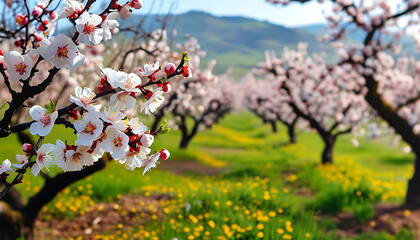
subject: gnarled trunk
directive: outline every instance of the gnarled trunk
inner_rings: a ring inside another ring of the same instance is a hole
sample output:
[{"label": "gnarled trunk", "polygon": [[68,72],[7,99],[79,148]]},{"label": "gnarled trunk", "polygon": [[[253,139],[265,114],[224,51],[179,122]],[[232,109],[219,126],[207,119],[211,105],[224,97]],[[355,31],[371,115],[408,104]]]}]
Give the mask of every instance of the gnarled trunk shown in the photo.
[{"label": "gnarled trunk", "polygon": [[394,129],[396,133],[400,135],[404,141],[408,143],[416,156],[414,172],[413,177],[409,180],[408,185],[405,204],[414,207],[420,207],[420,137],[414,133],[412,126],[408,122],[407,120],[398,115],[398,111],[388,104],[383,100],[378,92],[378,82],[374,80],[373,76],[365,76],[366,84],[368,91],[365,97],[367,101],[390,126]]}]

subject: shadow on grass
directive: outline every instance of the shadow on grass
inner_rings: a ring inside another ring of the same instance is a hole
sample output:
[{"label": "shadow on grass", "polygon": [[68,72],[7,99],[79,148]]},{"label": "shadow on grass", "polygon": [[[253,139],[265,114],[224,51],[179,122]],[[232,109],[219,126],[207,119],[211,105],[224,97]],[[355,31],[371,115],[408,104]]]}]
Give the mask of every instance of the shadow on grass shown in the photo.
[{"label": "shadow on grass", "polygon": [[388,156],[383,158],[380,160],[387,164],[397,165],[399,166],[408,165],[408,164],[410,165],[414,163],[414,159],[411,156],[403,157]]}]

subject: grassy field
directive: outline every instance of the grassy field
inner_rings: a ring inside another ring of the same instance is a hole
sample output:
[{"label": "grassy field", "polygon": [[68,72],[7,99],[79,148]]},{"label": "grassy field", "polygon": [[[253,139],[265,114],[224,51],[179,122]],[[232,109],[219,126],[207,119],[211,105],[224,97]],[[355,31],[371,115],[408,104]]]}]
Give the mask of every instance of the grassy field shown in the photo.
[{"label": "grassy field", "polygon": [[[339,139],[335,151],[335,165],[319,166],[322,143],[315,133],[298,130],[298,144],[287,145],[286,131],[282,126],[279,133],[271,133],[270,126],[262,124],[260,120],[250,113],[236,113],[227,116],[217,125],[198,134],[186,151],[177,149],[180,138],[179,132],[175,131],[158,137],[152,150],[160,150],[163,146],[171,151],[171,158],[143,177],[142,170],[127,171],[120,164],[112,162],[103,170],[67,188],[52,202],[43,209],[37,229],[38,237],[47,239],[54,238],[54,228],[72,222],[76,224],[102,216],[102,222],[90,225],[90,230],[82,232],[60,230],[61,237],[77,239],[79,234],[95,239],[336,239],[414,239],[414,233],[405,228],[391,234],[376,224],[374,217],[374,203],[401,203],[404,197],[407,179],[411,176],[413,167],[413,155],[401,152],[401,146],[390,146],[391,136],[372,139],[361,138],[358,149],[351,144],[351,136],[344,136]],[[0,139],[1,158],[13,160],[20,147],[16,138]],[[42,179],[27,175],[18,187],[25,199],[40,189]],[[364,230],[356,234],[343,235],[338,217],[342,213],[356,219],[356,224]],[[66,130],[56,126],[52,135],[46,138],[46,142],[54,142],[56,137],[65,140],[67,136],[74,137]],[[104,221],[112,213],[118,213],[115,221]],[[411,213],[405,209],[404,215],[409,217]],[[51,169],[52,174],[58,170]]]}]

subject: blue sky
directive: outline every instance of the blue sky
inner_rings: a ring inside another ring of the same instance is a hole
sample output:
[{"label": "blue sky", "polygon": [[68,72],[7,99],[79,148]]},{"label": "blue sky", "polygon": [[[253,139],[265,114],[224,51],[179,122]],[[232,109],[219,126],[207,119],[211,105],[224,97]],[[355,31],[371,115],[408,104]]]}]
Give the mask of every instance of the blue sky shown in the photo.
[{"label": "blue sky", "polygon": [[[144,8],[138,12],[145,13],[166,13],[172,8],[171,13],[176,14],[181,14],[190,11],[203,11],[218,16],[240,16],[252,18],[290,27],[320,23],[326,23],[323,11],[329,11],[331,8],[331,2],[320,4],[316,1],[312,1],[306,4],[294,3],[289,4],[287,7],[281,6],[275,6],[265,2],[265,0],[143,0]],[[100,5],[105,4],[109,0],[96,0]],[[34,0],[30,0],[31,5],[33,5],[38,1]],[[119,0],[120,3],[127,2],[127,0]]]},{"label": "blue sky", "polygon": [[179,14],[194,10],[204,11],[219,16],[241,16],[253,18],[260,20],[265,20],[273,23],[280,24],[291,27],[295,26],[312,24],[317,23],[326,23],[322,10],[328,11],[331,7],[330,3],[319,4],[317,1],[313,1],[304,5],[297,3],[293,3],[286,7],[280,6],[274,6],[265,2],[264,0],[143,0],[144,8],[141,10],[145,12],[162,13],[167,13],[172,5],[174,7],[170,13]]}]

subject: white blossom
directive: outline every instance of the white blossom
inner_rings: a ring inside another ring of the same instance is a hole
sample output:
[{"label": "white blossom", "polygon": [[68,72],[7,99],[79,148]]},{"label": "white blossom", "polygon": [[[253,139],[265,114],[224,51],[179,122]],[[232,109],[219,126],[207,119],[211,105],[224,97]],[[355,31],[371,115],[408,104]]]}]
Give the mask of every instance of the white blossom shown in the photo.
[{"label": "white blossom", "polygon": [[75,121],[74,126],[77,132],[78,132],[77,137],[78,135],[77,143],[80,145],[86,146],[90,146],[93,142],[93,141],[97,139],[102,132],[103,130],[103,123],[98,112],[92,111],[91,111],[81,119],[77,121]]},{"label": "white blossom", "polygon": [[144,111],[146,115],[147,114],[152,113],[156,111],[158,107],[162,105],[165,99],[163,95],[164,93],[161,86],[153,91],[153,95],[146,101],[141,109],[141,111]]},{"label": "white blossom", "polygon": [[36,160],[34,164],[31,168],[31,170],[34,176],[37,176],[41,170],[45,167],[48,169],[48,167],[52,164],[53,158],[50,154],[50,153],[54,148],[55,146],[51,144],[43,144],[37,151],[37,153]]},{"label": "white blossom", "polygon": [[11,52],[5,54],[4,57],[5,65],[6,63],[7,72],[9,75],[9,79],[13,82],[15,82],[19,80],[26,80],[30,75],[32,67],[32,59],[27,55],[23,55],[23,56],[19,53],[15,51],[11,51]]},{"label": "white blossom", "polygon": [[3,162],[0,166],[0,175],[4,173],[7,173],[13,171],[13,169],[11,167],[11,162],[7,159],[3,161]]},{"label": "white blossom", "polygon": [[108,127],[107,130],[106,135],[107,135],[105,139],[102,143],[102,147],[105,151],[110,152],[113,158],[116,159],[120,159],[124,157],[125,153],[128,148],[129,137],[125,134],[117,129],[113,127]]},{"label": "white blossom", "polygon": [[62,34],[56,35],[58,36],[53,37],[49,40],[45,38],[41,41],[40,46],[36,50],[42,57],[48,61],[52,62],[56,68],[60,68],[64,67],[68,69],[71,69],[82,65],[86,57],[80,53],[77,48],[73,41],[68,37]]},{"label": "white blossom", "polygon": [[58,112],[54,111],[53,113],[49,114],[45,109],[38,105],[34,105],[29,111],[30,116],[35,120],[35,122],[31,124],[30,128],[29,129],[30,133],[33,135],[45,136],[50,133],[53,127],[58,116]]},{"label": "white blossom", "polygon": [[83,43],[90,47],[99,44],[102,40],[104,36],[104,30],[100,28],[96,27],[102,22],[102,18],[98,15],[94,14],[89,14],[88,12],[84,12],[75,22],[76,22],[76,29],[79,33],[79,37],[78,40]]},{"label": "white blossom", "polygon": [[82,89],[80,86],[77,86],[75,90],[75,97],[71,95],[69,99],[72,102],[85,109],[89,111],[93,110],[94,111],[98,111],[101,107],[101,105],[94,105],[92,104],[94,99],[96,95],[91,89],[86,87]]},{"label": "white blossom", "polygon": [[68,4],[62,8],[64,9],[58,13],[60,13],[58,17],[58,19],[72,17],[79,13],[83,10],[83,6],[79,1],[73,0],[66,0],[66,4]]},{"label": "white blossom", "polygon": [[159,152],[150,156],[146,159],[142,161],[141,167],[144,167],[143,176],[144,176],[147,171],[151,170],[151,168],[153,168],[157,167],[158,161],[160,158],[160,154]]}]

